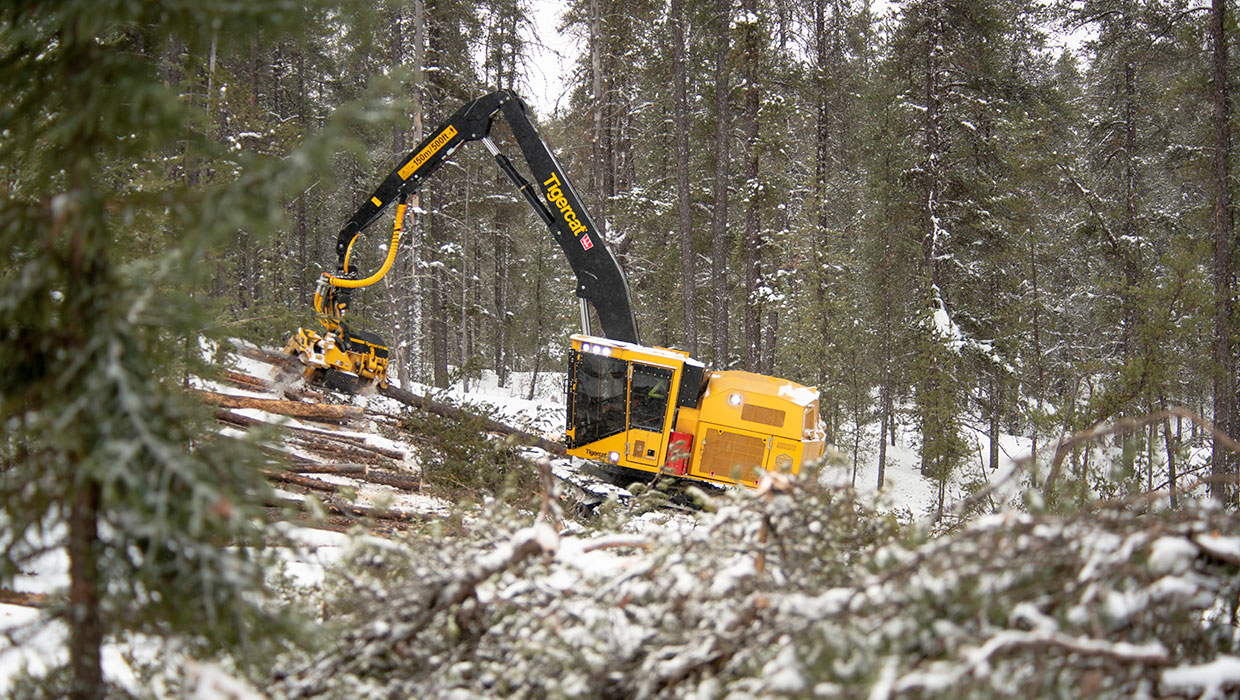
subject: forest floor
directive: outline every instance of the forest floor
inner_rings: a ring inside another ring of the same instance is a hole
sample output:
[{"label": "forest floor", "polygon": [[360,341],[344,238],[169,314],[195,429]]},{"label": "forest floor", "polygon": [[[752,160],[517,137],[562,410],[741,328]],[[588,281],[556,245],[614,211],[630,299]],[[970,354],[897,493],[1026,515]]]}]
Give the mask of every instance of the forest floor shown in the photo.
[{"label": "forest floor", "polygon": [[[270,350],[239,342],[235,351],[208,354],[222,360],[218,379],[191,379],[191,385],[215,411],[221,436],[243,438],[258,430],[260,449],[276,459],[267,475],[277,499],[267,505],[271,519],[287,523],[283,532],[302,547],[285,561],[283,573],[295,586],[308,592],[322,586],[324,571],[348,552],[357,533],[383,537],[451,515],[456,504],[428,487],[419,462],[420,438],[401,424],[411,406],[373,391],[352,395],[306,387],[297,374],[297,361]],[[52,549],[15,580],[11,590],[0,590],[0,632],[8,637],[8,643],[0,642],[0,695],[5,693],[13,676],[25,668],[36,674],[66,662],[65,625],[40,619],[40,610],[52,596],[67,589],[69,562],[63,549]],[[502,388],[491,373],[481,381],[461,382],[442,392],[419,384],[411,389],[443,410],[460,409],[528,442],[558,439],[557,429],[563,424],[562,375],[542,373],[534,392],[530,392],[531,375],[518,373]],[[531,463],[546,458],[565,498],[595,505],[610,497],[627,501],[630,492],[582,469],[570,459],[533,445],[518,449],[519,457]],[[117,648],[109,644],[104,653],[105,675],[122,687],[137,689],[139,679]],[[692,518],[674,510],[634,521],[664,528],[672,521],[691,528]]]},{"label": "forest floor", "polygon": [[[287,467],[273,467],[266,473],[276,492],[268,513],[300,548],[289,552],[279,573],[295,590],[321,596],[327,570],[347,557],[359,538],[386,537],[450,518],[459,505],[428,481],[422,467],[426,438],[406,426],[409,404],[382,394],[350,395],[318,391],[301,385],[295,367],[275,352],[241,344],[235,352],[221,353],[225,366],[216,380],[195,380],[192,385],[214,409],[221,436],[257,436],[260,448]],[[545,446],[517,447],[516,457],[533,465],[541,460],[558,482],[565,514],[563,533],[582,532],[581,518],[595,506],[608,500],[623,504],[635,499],[630,487],[611,482],[552,448],[564,423],[563,373],[542,373],[533,387],[530,374],[513,373],[502,387],[492,373],[439,391],[423,386],[408,387],[410,394],[433,403],[440,416],[455,410],[483,417],[494,438],[514,439],[523,444],[539,441]],[[984,487],[994,509],[1019,498],[1030,439],[1003,435],[998,468],[989,469],[985,459],[989,446],[984,433],[973,430],[976,455],[942,487],[919,473],[916,432],[903,429],[888,450],[883,489],[877,489],[877,435],[867,435],[860,453],[835,451],[817,473],[822,486],[851,486],[868,506],[905,523],[929,521],[938,512],[940,496],[949,518],[953,507]],[[14,582],[12,590],[0,592],[0,626],[9,642],[0,644],[0,693],[6,692],[11,678],[25,666],[36,673],[64,662],[66,629],[62,623],[40,620],[40,607],[68,586],[68,560],[62,549],[52,549]],[[639,537],[657,530],[691,531],[700,525],[694,514],[676,506],[634,514],[623,530]],[[109,644],[104,655],[106,676],[122,687],[138,689],[139,678],[119,648]],[[210,682],[211,668],[199,669],[200,682]],[[608,553],[610,567],[620,556]]]}]

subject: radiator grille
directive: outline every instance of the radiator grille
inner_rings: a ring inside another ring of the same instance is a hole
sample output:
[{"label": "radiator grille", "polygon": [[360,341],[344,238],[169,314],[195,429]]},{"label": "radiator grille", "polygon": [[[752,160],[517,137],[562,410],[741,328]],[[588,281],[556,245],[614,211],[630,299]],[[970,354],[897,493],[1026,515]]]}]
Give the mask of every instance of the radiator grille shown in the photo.
[{"label": "radiator grille", "polygon": [[765,454],[765,441],[761,438],[707,428],[705,434],[701,464],[701,472],[720,476],[737,478],[744,481],[756,481],[760,472]]}]

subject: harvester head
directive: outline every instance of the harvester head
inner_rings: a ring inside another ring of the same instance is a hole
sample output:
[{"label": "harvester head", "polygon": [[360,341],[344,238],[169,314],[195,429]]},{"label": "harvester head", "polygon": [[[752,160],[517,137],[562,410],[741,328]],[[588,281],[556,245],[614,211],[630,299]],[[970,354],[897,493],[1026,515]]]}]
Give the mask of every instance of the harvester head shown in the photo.
[{"label": "harvester head", "polygon": [[304,376],[309,383],[332,389],[355,393],[373,385],[386,386],[389,347],[378,335],[349,329],[340,319],[347,307],[347,293],[321,282],[315,296],[315,309],[319,320],[326,331],[321,335],[313,330],[301,328],[290,338],[283,351],[299,358],[305,367]]}]

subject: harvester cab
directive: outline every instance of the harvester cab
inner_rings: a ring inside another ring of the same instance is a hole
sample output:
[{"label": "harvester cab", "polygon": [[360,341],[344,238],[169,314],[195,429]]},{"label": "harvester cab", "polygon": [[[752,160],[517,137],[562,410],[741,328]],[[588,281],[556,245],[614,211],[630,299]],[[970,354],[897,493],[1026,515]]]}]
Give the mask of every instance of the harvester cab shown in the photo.
[{"label": "harvester cab", "polygon": [[825,435],[819,423],[817,390],[787,380],[741,371],[710,371],[683,351],[638,345],[591,336],[573,335],[568,378],[567,442],[570,455],[640,471],[661,472],[717,483],[757,486],[764,471],[795,475],[805,463],[822,456]]}]

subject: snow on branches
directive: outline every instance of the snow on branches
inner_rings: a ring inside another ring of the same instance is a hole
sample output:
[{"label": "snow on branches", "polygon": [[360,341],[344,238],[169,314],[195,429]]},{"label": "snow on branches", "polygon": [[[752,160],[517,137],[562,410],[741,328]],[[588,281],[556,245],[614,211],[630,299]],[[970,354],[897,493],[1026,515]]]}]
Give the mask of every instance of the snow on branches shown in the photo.
[{"label": "snow on branches", "polygon": [[800,482],[779,488],[732,494],[692,520],[662,514],[663,526],[584,529],[557,537],[545,522],[495,506],[464,518],[458,532],[357,552],[344,572],[329,614],[342,631],[332,648],[283,675],[275,697],[782,697],[816,695],[851,697],[1015,697],[1066,696],[1114,697],[1240,687],[1234,650],[1240,547],[1235,516],[1209,509],[1154,515],[1113,508],[1067,517],[1008,512],[980,518],[936,538],[858,505],[849,493]]}]

